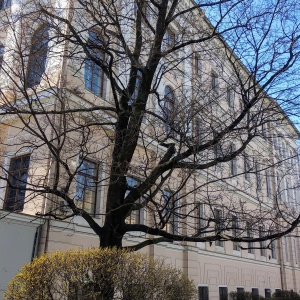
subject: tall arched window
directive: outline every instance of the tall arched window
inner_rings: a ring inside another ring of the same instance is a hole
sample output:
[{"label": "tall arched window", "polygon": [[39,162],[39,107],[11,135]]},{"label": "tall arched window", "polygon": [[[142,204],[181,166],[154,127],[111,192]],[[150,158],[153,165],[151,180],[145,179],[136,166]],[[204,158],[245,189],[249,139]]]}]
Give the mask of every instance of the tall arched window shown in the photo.
[{"label": "tall arched window", "polygon": [[[86,59],[85,66],[84,76],[85,88],[89,90],[95,94],[101,96],[103,95],[103,91],[104,73],[101,67],[90,59]],[[90,52],[93,57],[100,61],[104,59],[104,52],[100,49],[102,44],[102,40],[99,34],[95,31],[89,31],[89,36],[88,43]]]},{"label": "tall arched window", "polygon": [[175,95],[174,91],[171,87],[167,86],[166,85],[164,92],[164,98],[163,111],[166,123],[166,130],[168,135],[173,134],[172,125],[174,119],[175,109]]},{"label": "tall arched window", "polygon": [[32,38],[31,43],[31,48],[29,58],[27,80],[26,87],[32,87],[39,84],[41,80],[42,76],[45,71],[48,48],[49,38],[49,28],[47,25],[43,25],[36,30]]}]

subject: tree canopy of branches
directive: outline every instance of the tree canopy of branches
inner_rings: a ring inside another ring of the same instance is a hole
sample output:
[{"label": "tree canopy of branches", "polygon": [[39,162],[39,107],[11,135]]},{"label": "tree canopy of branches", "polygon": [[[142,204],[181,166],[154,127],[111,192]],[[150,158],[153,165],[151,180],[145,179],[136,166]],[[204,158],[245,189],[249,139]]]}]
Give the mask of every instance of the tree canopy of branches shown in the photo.
[{"label": "tree canopy of branches", "polygon": [[299,134],[286,115],[296,116],[299,90],[299,2],[295,0],[273,0],[265,1],[231,0],[182,1],[174,0],[116,0],[50,2],[30,0],[14,4],[1,15],[2,39],[5,47],[1,61],[1,115],[0,135],[2,198],[5,210],[35,213],[43,217],[63,219],[82,217],[99,237],[101,247],[121,247],[125,235],[134,232],[140,233],[142,240],[129,248],[135,250],[151,244],[176,241],[222,243],[231,239],[238,247],[271,247],[272,241],[286,234],[297,234],[295,230],[300,220],[298,202],[298,152],[295,141]]}]

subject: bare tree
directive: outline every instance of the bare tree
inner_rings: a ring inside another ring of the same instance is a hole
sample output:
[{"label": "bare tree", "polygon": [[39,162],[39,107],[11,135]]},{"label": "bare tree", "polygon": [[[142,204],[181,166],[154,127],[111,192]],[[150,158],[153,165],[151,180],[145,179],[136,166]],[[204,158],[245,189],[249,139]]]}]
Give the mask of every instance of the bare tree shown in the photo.
[{"label": "bare tree", "polygon": [[0,137],[2,193],[3,208],[9,211],[29,211],[43,217],[65,219],[80,215],[99,237],[101,247],[122,247],[123,236],[132,232],[139,232],[144,241],[128,248],[135,250],[151,244],[176,241],[193,242],[213,242],[220,247],[226,241],[233,241],[236,248],[272,248],[274,240],[286,234],[297,234],[296,228],[299,223],[298,191],[299,183],[297,146],[294,142],[299,133],[287,117],[289,113],[297,115],[299,51],[299,3],[295,1],[266,1],[262,3],[242,0],[208,1],[159,1],[155,0],[119,1],[79,1],[74,2],[49,4],[43,2],[31,1],[12,5],[11,13],[3,14],[1,18],[5,48],[2,60],[1,112]]}]

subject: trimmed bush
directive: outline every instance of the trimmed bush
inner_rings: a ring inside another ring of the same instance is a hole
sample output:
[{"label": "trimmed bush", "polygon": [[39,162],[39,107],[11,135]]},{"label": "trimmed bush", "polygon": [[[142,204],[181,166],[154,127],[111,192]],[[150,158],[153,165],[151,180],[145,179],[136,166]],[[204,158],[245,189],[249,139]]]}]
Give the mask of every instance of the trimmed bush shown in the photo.
[{"label": "trimmed bush", "polygon": [[289,299],[300,299],[300,295],[292,290],[289,291],[285,290],[281,290],[283,291],[278,291],[274,293],[273,292],[272,299],[282,300]]},{"label": "trimmed bush", "polygon": [[160,260],[155,260],[147,256],[137,253],[131,253],[113,249],[91,249],[89,250],[72,250],[64,252],[57,252],[42,256],[25,265],[20,271],[11,281],[5,294],[4,299],[9,300],[34,300],[67,299],[74,300],[78,299],[95,300],[113,299],[124,300],[163,300],[187,300],[196,299],[196,290],[194,285],[182,272],[167,265]]},{"label": "trimmed bush", "polygon": [[254,294],[250,292],[230,292],[229,295],[230,296],[229,299],[232,300],[262,300],[265,298],[259,295],[255,294]]}]

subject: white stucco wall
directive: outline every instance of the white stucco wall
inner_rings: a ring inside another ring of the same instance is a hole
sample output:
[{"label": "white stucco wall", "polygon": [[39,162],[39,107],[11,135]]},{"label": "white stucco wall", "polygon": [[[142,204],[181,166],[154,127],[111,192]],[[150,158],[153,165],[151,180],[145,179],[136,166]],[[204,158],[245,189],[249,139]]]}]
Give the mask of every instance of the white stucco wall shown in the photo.
[{"label": "white stucco wall", "polygon": [[30,262],[32,254],[35,235],[36,231],[42,220],[35,220],[35,216],[30,216],[19,214],[14,214],[3,211],[0,210],[0,299],[3,299],[3,294],[10,280],[26,262]]}]

